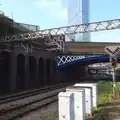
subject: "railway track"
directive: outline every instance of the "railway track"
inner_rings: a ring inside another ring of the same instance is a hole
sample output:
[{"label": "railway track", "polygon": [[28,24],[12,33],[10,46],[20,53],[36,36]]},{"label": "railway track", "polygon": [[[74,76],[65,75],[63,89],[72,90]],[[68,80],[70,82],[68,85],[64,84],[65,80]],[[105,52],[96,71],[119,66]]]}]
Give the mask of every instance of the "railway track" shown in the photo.
[{"label": "railway track", "polygon": [[[54,89],[58,87],[63,86],[63,84],[57,84],[59,85],[57,85],[49,86],[37,89],[31,90],[26,91],[14,94],[5,96],[4,97],[0,97],[0,104],[7,103],[8,102],[17,100],[22,99],[27,97],[32,96],[45,92],[49,89]],[[68,85],[66,84],[64,84],[64,85]]]},{"label": "railway track", "polygon": [[59,92],[64,91],[66,86],[71,85],[69,84],[58,84],[60,85],[56,85],[40,89],[32,90],[30,94],[30,91],[25,92],[16,94],[15,96],[15,94],[8,97],[7,95],[5,99],[5,97],[1,97],[0,100],[0,120],[13,120],[25,114],[40,108],[57,100],[58,96],[57,98]]}]

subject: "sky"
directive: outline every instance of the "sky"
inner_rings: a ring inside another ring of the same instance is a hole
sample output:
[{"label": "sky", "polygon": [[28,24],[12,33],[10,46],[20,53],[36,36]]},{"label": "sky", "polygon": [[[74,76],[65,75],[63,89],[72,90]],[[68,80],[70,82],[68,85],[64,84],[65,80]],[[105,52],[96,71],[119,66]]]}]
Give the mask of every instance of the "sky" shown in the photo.
[{"label": "sky", "polygon": [[[5,13],[6,15],[12,18],[17,22],[23,23],[36,25],[40,26],[40,29],[52,28],[56,27],[67,26],[67,7],[66,9],[67,4],[67,0],[0,0],[0,11],[6,12]],[[108,20],[116,19],[120,19],[120,9],[119,4],[120,6],[120,0],[90,0],[90,22],[94,22]],[[91,33],[91,41],[94,42],[120,42],[120,30],[112,30],[108,31],[100,32],[95,32]]]}]

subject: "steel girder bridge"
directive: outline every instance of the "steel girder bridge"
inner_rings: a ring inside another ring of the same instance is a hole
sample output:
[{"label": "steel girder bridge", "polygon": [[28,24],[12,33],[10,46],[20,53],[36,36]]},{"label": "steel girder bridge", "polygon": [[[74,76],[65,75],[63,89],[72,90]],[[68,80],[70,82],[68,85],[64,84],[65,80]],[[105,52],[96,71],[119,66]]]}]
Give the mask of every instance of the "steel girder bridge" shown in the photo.
[{"label": "steel girder bridge", "polygon": [[[38,32],[22,33],[24,34],[14,35],[10,36],[2,37],[0,41],[0,44],[11,44],[13,45],[18,44],[22,46],[26,49],[27,52],[32,51],[32,48],[41,49],[39,50],[53,51],[57,51],[64,52],[65,36],[65,35],[74,34],[89,32],[93,32],[109,30],[120,29],[120,19],[113,19],[115,20],[102,21],[89,23],[87,24],[83,24],[68,26],[56,28],[41,30]],[[71,55],[72,56],[58,56],[58,66],[60,65],[60,61],[63,65],[64,64],[71,61],[71,60],[73,61],[77,59],[80,59],[80,57],[78,54],[77,56]],[[69,57],[69,59],[67,58]]]}]

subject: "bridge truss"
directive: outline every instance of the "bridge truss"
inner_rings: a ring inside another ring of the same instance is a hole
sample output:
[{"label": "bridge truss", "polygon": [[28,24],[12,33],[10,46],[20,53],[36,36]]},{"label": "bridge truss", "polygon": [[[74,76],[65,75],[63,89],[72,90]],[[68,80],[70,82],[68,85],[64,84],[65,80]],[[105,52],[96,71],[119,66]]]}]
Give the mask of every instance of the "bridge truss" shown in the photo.
[{"label": "bridge truss", "polygon": [[103,31],[106,30],[120,29],[120,19],[113,19],[115,20],[102,21],[98,22],[94,22],[86,24],[75,25],[62,27],[49,29],[41,30],[38,32],[23,33],[23,34],[9,36],[3,37],[1,38],[0,43],[5,44],[19,44],[23,46],[27,51],[30,50],[32,50],[32,48],[36,48],[41,49],[52,51],[56,51],[58,50],[63,52],[64,51],[65,35],[74,34],[89,32]]},{"label": "bridge truss", "polygon": [[58,67],[63,65],[67,63],[74,62],[72,61],[83,59],[89,57],[101,56],[99,55],[101,54],[94,54],[88,55],[84,55],[78,54],[80,55],[62,55],[57,57],[57,65]]}]

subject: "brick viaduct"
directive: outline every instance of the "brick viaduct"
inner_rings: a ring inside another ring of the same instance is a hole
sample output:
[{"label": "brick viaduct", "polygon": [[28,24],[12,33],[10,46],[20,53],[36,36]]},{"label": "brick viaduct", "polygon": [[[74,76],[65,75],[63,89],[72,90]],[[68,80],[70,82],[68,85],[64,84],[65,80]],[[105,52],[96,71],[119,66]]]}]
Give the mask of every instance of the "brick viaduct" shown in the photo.
[{"label": "brick viaduct", "polygon": [[[12,48],[8,46],[7,47],[3,49],[1,47],[0,56],[0,94],[5,93],[17,91],[27,89],[37,88],[48,84],[54,84],[62,82],[66,82],[70,81],[79,80],[80,75],[85,75],[86,71],[85,66],[77,66],[73,65],[69,67],[63,68],[65,69],[58,70],[56,64],[56,56],[60,54],[59,53],[53,52],[43,51],[35,49],[33,49],[33,52],[26,53],[24,49],[20,46],[16,46],[13,48]],[[89,52],[91,53],[96,52],[94,53],[99,53],[103,52],[104,54],[103,48],[107,45],[117,45],[120,43],[75,43],[69,42],[65,44],[65,52],[68,53],[76,52],[79,53]]]},{"label": "brick viaduct", "polygon": [[17,47],[12,50],[9,48],[8,48],[5,50],[1,50],[0,55],[1,56],[0,63],[0,92],[2,93],[9,92],[7,91],[12,92],[18,90],[29,89],[36,88],[44,85],[57,83],[56,78],[56,53],[51,53],[34,49],[33,52],[26,53],[24,49],[21,47],[19,46],[15,46]]}]

